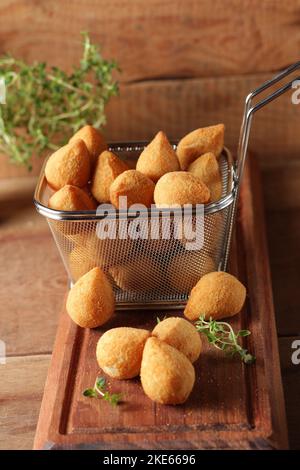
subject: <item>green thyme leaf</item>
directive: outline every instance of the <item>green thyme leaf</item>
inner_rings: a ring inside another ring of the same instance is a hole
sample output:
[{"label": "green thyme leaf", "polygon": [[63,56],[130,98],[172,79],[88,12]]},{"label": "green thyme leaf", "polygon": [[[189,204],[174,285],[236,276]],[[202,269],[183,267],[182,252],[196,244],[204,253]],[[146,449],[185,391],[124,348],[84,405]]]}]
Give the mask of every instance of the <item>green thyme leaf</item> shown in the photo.
[{"label": "green thyme leaf", "polygon": [[248,330],[239,330],[236,334],[228,322],[217,321],[212,319],[206,320],[205,315],[201,315],[195,325],[196,329],[207,337],[209,343],[215,345],[213,346],[222,351],[227,355],[232,357],[237,354],[240,356],[242,361],[246,364],[252,364],[255,360],[255,356],[252,355],[238,343],[238,338],[248,336],[252,333]]},{"label": "green thyme leaf", "polygon": [[115,394],[110,394],[110,393],[106,391],[103,396],[103,399],[107,401],[113,406],[117,406],[121,400],[121,394],[113,393]]},{"label": "green thyme leaf", "polygon": [[248,336],[252,333],[248,330],[240,330],[237,334],[237,336],[244,337]]},{"label": "green thyme leaf", "polygon": [[95,397],[100,398],[106,401],[112,405],[113,406],[117,406],[120,402],[122,398],[121,394],[117,393],[110,393],[107,389],[106,379],[103,377],[97,377],[95,383],[94,388],[90,388],[85,390],[83,393],[84,396],[89,397]]},{"label": "green thyme leaf", "polygon": [[83,395],[86,397],[97,397],[97,393],[93,388],[89,388],[89,389],[84,390]]},{"label": "green thyme leaf", "polygon": [[103,377],[97,377],[96,384],[99,389],[105,389],[106,385],[106,379]]}]

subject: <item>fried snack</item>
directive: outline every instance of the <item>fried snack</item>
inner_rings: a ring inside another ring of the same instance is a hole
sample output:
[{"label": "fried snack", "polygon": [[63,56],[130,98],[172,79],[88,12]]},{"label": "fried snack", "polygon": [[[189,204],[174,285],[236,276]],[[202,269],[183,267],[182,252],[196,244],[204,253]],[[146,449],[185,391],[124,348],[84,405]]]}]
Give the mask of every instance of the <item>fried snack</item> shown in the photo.
[{"label": "fried snack", "polygon": [[76,256],[76,252],[72,251],[69,256],[69,268],[72,279],[76,282],[77,280],[94,268],[97,267],[95,262],[91,259],[89,258],[78,261],[77,257]]},{"label": "fried snack", "polygon": [[74,322],[78,325],[85,328],[94,328],[102,325],[110,319],[114,313],[115,301],[112,287],[103,271],[99,267],[95,267],[90,271],[80,278],[70,290],[67,298],[66,307],[68,313]]},{"label": "fried snack", "polygon": [[111,152],[106,150],[100,154],[96,161],[95,169],[92,181],[91,191],[96,200],[100,203],[110,202],[110,187],[116,177],[125,171],[129,169],[128,165],[127,165],[114,154]]},{"label": "fried snack", "polygon": [[215,263],[211,257],[205,254],[204,262],[200,264],[199,261],[199,251],[188,251],[185,253],[179,255],[172,259],[168,267],[167,273],[167,277],[169,284],[175,291],[183,293],[189,293],[203,275],[216,269]]},{"label": "fried snack", "polygon": [[164,132],[159,131],[154,138],[143,151],[140,155],[135,168],[155,182],[157,182],[161,176],[167,173],[180,170],[179,162],[176,154],[173,148],[169,142]]},{"label": "fried snack", "polygon": [[159,322],[153,330],[152,335],[163,341],[176,349],[182,353],[193,363],[199,358],[202,347],[201,337],[193,325],[185,319],[178,317],[171,317]]},{"label": "fried snack", "polygon": [[69,141],[71,143],[79,139],[82,139],[86,145],[87,148],[90,155],[91,165],[92,167],[100,153],[107,149],[107,145],[103,136],[100,131],[96,129],[90,125],[85,125],[73,135]]},{"label": "fried snack", "polygon": [[150,332],[144,329],[140,329],[127,327],[119,327],[107,331],[102,335],[97,344],[96,353],[98,363],[102,370],[109,376],[120,380],[133,378],[139,375],[140,371],[143,351],[146,341],[150,335]]},{"label": "fried snack", "polygon": [[51,187],[58,190],[59,189],[66,185],[72,185],[80,187],[84,187],[88,182],[90,175],[90,157],[86,146],[83,140],[77,140],[64,146],[59,149],[50,156],[45,167],[45,174],[47,181]]},{"label": "fried snack", "polygon": [[98,267],[104,268],[104,263],[98,260],[98,264],[96,261],[94,255],[93,257],[92,244],[88,243],[86,246],[76,245],[69,255],[69,268],[72,279],[76,281],[81,277],[92,269],[98,266]]},{"label": "fried snack", "polygon": [[93,201],[89,196],[86,191],[78,187],[70,185],[66,185],[52,195],[49,200],[48,204],[49,208],[57,210],[66,211],[72,211],[91,210],[95,209],[95,205]]},{"label": "fried snack", "polygon": [[246,289],[240,281],[232,275],[222,271],[218,272],[212,272],[203,276],[192,290],[187,304],[185,309],[184,314],[189,320],[194,320],[198,319],[200,315],[205,315],[206,319],[212,318],[217,320],[226,317],[230,317],[238,313],[242,308],[244,304],[246,296]]},{"label": "fried snack", "polygon": [[194,175],[200,178],[208,187],[210,191],[211,195],[211,202],[217,201],[221,197],[222,193],[222,182],[218,162],[215,156],[212,152],[208,152],[197,158],[194,162],[189,165],[188,170],[190,172]]},{"label": "fried snack", "polygon": [[156,402],[167,405],[183,404],[188,398],[193,388],[195,380],[195,371],[193,366],[184,354],[179,351],[168,344],[154,337],[150,337],[147,341],[144,348],[141,367],[141,381],[144,392],[149,398]]},{"label": "fried snack", "polygon": [[153,195],[155,186],[152,180],[143,174],[138,171],[134,170],[127,170],[119,175],[114,181],[110,187],[110,200],[113,205],[117,208],[119,208],[119,196],[127,196],[127,204],[128,208],[134,204],[142,204],[146,206],[146,207],[150,207],[153,201]]},{"label": "fried snack", "polygon": [[122,239],[118,238],[112,239],[107,238],[103,239],[97,237],[96,233],[88,235],[76,234],[66,235],[66,236],[74,246],[69,256],[69,265],[72,278],[76,280],[95,266],[105,269],[129,261],[132,256],[132,251],[133,241],[130,239]]},{"label": "fried snack", "polygon": [[158,266],[149,258],[142,258],[138,259],[132,259],[131,263],[114,266],[109,269],[109,273],[113,278],[118,287],[125,291],[137,292],[150,290],[156,287],[159,282],[159,277]]},{"label": "fried snack", "polygon": [[171,207],[175,205],[196,204],[207,203],[210,199],[210,192],[207,186],[197,177],[187,172],[180,171],[168,173],[161,177],[159,181],[157,182],[154,193],[154,198],[155,204],[159,207]]},{"label": "fried snack", "polygon": [[218,158],[224,146],[224,132],[225,128],[224,124],[219,124],[217,125],[196,129],[182,138],[178,144],[177,149],[177,154],[180,164],[182,170],[186,170],[191,163],[197,158],[205,153],[210,152],[214,153]]}]

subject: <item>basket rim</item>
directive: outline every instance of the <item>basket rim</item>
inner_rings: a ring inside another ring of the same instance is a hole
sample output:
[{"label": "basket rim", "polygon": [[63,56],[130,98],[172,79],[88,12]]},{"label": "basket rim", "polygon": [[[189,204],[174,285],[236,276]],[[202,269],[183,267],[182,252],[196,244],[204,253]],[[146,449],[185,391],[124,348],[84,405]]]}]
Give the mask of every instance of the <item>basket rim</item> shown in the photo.
[{"label": "basket rim", "polygon": [[[47,218],[58,221],[75,221],[102,220],[104,216],[97,213],[97,209],[85,211],[64,211],[52,209],[44,205],[41,201],[40,195],[44,184],[46,183],[45,172],[45,167],[49,157],[45,161],[40,172],[34,194],[33,201],[37,211],[42,215]],[[224,146],[222,153],[226,158],[230,165],[231,179],[231,190],[224,196],[217,201],[210,203],[204,205],[204,215],[211,214],[222,210],[229,206],[235,199],[237,184],[236,163],[230,150]],[[117,152],[120,151],[142,151],[149,142],[143,141],[133,141],[131,142],[126,142],[112,143],[108,145],[109,150]],[[148,208],[143,211],[141,209],[140,214],[148,217],[169,215],[171,210],[174,215],[183,213],[181,208],[158,208],[156,210]],[[115,219],[133,219],[137,216],[125,210],[120,210],[115,208],[109,216]],[[197,211],[196,205],[186,212],[191,215],[196,215]],[[173,148],[176,148],[177,142],[172,142]]]}]

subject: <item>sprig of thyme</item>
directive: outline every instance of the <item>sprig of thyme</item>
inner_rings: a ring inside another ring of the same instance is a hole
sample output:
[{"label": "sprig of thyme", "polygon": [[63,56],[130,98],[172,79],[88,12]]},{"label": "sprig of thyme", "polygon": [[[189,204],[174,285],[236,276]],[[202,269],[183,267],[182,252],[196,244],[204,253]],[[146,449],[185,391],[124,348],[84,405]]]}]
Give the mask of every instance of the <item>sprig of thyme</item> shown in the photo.
[{"label": "sprig of thyme", "polygon": [[111,97],[118,94],[118,84],[113,78],[113,71],[118,68],[116,62],[103,59],[97,46],[91,43],[88,33],[83,33],[83,54],[79,65],[73,68],[72,72],[68,73],[57,67],[48,67],[46,63],[37,63],[29,64],[10,55],[0,56],[0,77],[4,78],[6,89],[6,104],[0,107],[0,152],[6,154],[14,162],[24,164],[30,169],[30,161],[33,154],[40,156],[50,150],[55,150],[65,143],[79,128],[86,124],[90,124],[98,128],[104,125],[106,121],[104,110],[105,105]]},{"label": "sprig of thyme", "polygon": [[86,397],[97,398],[101,398],[108,402],[113,406],[117,406],[120,402],[122,398],[121,394],[117,393],[111,393],[107,390],[107,386],[106,381],[104,377],[97,377],[93,388],[89,388],[85,390],[84,389],[83,395]]},{"label": "sprig of thyme", "polygon": [[158,324],[163,321],[167,319],[168,318],[167,315],[163,315],[165,316],[162,318],[162,321],[157,315],[156,320],[157,324]]},{"label": "sprig of thyme", "polygon": [[238,343],[238,338],[248,336],[252,333],[248,330],[239,330],[236,334],[230,324],[226,322],[214,320],[211,317],[207,322],[204,315],[199,317],[199,320],[195,324],[197,330],[206,336],[210,344],[223,351],[228,355],[232,356],[239,354],[243,362],[247,364],[252,364],[255,360],[255,356],[252,355]]}]

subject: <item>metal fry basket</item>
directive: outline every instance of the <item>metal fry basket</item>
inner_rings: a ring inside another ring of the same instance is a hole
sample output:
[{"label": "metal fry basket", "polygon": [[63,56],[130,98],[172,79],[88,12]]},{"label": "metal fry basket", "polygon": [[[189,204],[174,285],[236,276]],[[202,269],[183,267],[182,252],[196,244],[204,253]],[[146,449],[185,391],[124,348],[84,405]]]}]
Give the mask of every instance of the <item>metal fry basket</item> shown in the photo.
[{"label": "metal fry basket", "polygon": [[[104,215],[98,211],[69,212],[53,210],[47,207],[49,198],[52,193],[46,182],[43,168],[35,191],[34,202],[39,213],[46,217],[68,274],[71,284],[95,266],[101,267],[106,273],[112,284],[114,290],[118,309],[137,308],[179,308],[186,303],[190,291],[202,275],[213,270],[226,270],[239,192],[247,150],[252,119],[255,112],[293,87],[293,80],[252,106],[252,99],[300,67],[300,62],[280,73],[247,96],[245,106],[236,162],[228,149],[224,148],[219,160],[220,171],[222,178],[222,196],[218,201],[204,205],[200,218],[194,206],[184,213],[184,226],[182,222],[183,213],[181,209],[167,210],[141,210],[138,215],[122,210],[107,210]],[[146,142],[112,144],[109,149],[133,167]],[[190,236],[203,232],[203,239],[199,246]],[[188,227],[192,230],[188,237],[183,227]],[[104,236],[104,226],[110,237]]]}]

